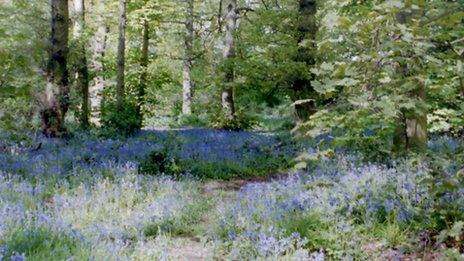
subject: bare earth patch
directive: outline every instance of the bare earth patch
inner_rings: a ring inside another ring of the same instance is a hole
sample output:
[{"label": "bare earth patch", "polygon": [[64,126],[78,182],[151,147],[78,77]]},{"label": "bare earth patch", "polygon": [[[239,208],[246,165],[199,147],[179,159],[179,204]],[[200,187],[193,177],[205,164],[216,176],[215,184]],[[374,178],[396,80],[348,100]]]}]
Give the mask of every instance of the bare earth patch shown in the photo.
[{"label": "bare earth patch", "polygon": [[258,177],[243,179],[237,179],[225,181],[219,181],[215,180],[209,181],[205,183],[203,188],[205,193],[209,195],[213,194],[216,191],[237,191],[248,184],[253,183],[266,183],[276,179],[285,177],[286,174],[278,174],[265,177]]},{"label": "bare earth patch", "polygon": [[214,251],[212,246],[206,243],[201,242],[194,238],[184,238],[173,238],[171,244],[172,242],[172,248],[169,249],[169,254],[170,260],[190,260],[194,261],[199,260],[213,260],[213,255]]}]

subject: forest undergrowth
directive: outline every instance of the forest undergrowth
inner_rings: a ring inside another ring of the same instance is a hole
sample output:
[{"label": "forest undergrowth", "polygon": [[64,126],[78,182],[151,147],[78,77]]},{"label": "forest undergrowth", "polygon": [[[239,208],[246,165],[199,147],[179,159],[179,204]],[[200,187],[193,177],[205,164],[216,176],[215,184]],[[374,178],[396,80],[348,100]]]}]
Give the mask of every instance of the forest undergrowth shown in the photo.
[{"label": "forest undergrowth", "polygon": [[[173,131],[147,131],[123,140],[100,140],[86,134],[75,135],[67,139],[49,139],[32,134],[27,142],[2,142],[0,157],[0,257],[5,260],[61,260],[73,257],[78,260],[126,260],[247,259],[324,260],[353,258],[358,260],[420,258],[428,260],[461,259],[463,250],[463,218],[464,194],[462,162],[453,157],[462,151],[462,140],[439,136],[429,142],[429,149],[455,159],[447,161],[445,157],[434,162],[401,160],[384,163],[368,163],[358,155],[344,151],[329,153],[318,149],[312,144],[295,142],[286,137],[262,133],[193,129]],[[284,155],[304,155],[309,158],[304,167]],[[153,155],[163,156],[163,161],[151,162]],[[442,184],[436,182],[438,175],[444,175]],[[167,153],[165,147],[178,148]]]}]

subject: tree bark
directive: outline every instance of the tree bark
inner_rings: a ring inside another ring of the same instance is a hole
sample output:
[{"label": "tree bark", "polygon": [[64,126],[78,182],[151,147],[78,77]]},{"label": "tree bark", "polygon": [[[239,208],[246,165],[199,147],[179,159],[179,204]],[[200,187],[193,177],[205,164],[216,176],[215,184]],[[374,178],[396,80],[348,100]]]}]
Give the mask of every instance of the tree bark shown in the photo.
[{"label": "tree bark", "polygon": [[125,79],[124,75],[125,71],[125,39],[126,17],[126,0],[119,0],[119,33],[117,55],[117,80],[116,87],[117,103],[117,107],[120,111],[124,105],[125,93]]},{"label": "tree bark", "polygon": [[50,41],[49,58],[46,71],[47,81],[45,103],[45,108],[41,110],[42,128],[44,135],[51,137],[57,137],[65,134],[64,119],[69,107],[69,73],[67,67],[68,44],[69,26],[69,18],[68,1],[58,0],[51,0],[51,30]]},{"label": "tree bark", "polygon": [[228,120],[235,120],[236,116],[235,114],[234,95],[234,73],[235,75],[234,60],[236,55],[235,52],[235,34],[237,27],[238,14],[237,13],[237,0],[230,0],[227,8],[226,21],[226,26],[224,44],[224,50],[223,55],[225,64],[224,79],[224,84],[221,95],[223,112]]},{"label": "tree bark", "polygon": [[109,29],[105,23],[104,13],[105,7],[105,0],[99,0],[97,3],[92,5],[92,9],[93,8],[97,14],[96,18],[95,18],[97,26],[96,31],[93,37],[91,42],[92,50],[92,57],[90,65],[92,70],[95,74],[95,76],[92,80],[92,83],[90,87],[90,108],[91,112],[90,118],[90,122],[98,126],[100,125],[100,116],[102,100],[102,93],[105,87],[105,80],[103,75],[104,67],[103,60],[105,56],[107,44],[107,37]]},{"label": "tree bark", "polygon": [[148,52],[149,42],[149,24],[147,18],[145,18],[143,22],[143,29],[142,54],[140,63],[141,65],[142,71],[140,76],[140,80],[138,92],[138,98],[137,111],[140,117],[142,114],[142,107],[144,102],[144,98],[146,90],[148,73],[148,64],[149,56]]},{"label": "tree bark", "polygon": [[[402,110],[396,128],[393,139],[393,151],[396,153],[403,154],[409,151],[420,153],[425,152],[427,148],[427,113],[426,109],[418,109],[417,107],[415,111],[410,111]],[[426,103],[426,94],[425,87],[419,82],[416,89],[410,92],[411,97],[421,103]]]},{"label": "tree bark", "polygon": [[193,23],[194,15],[194,0],[187,0],[187,8],[185,24],[185,37],[184,41],[185,47],[183,62],[183,96],[182,113],[185,115],[190,115],[192,112],[192,90],[191,73],[193,58],[193,51],[194,29]]},{"label": "tree bark", "polygon": [[[295,61],[302,63],[308,68],[314,65],[314,58],[311,54],[311,51],[316,48],[314,44],[317,28],[315,20],[315,17],[317,10],[316,0],[299,0],[299,11],[297,33],[298,31],[298,45],[299,45]],[[295,103],[295,120],[298,122],[302,122],[308,120],[311,115],[316,112],[316,105],[314,101],[308,101],[310,100],[314,100],[316,94],[310,83],[314,77],[310,74],[300,74],[292,81],[291,90],[291,97],[293,101],[304,100],[309,100],[306,102]],[[303,45],[303,41],[307,41],[311,46]]]},{"label": "tree bark", "polygon": [[78,44],[78,55],[76,63],[77,83],[76,82],[77,87],[81,92],[82,103],[81,104],[81,113],[80,117],[82,128],[88,128],[89,126],[90,106],[89,108],[89,74],[87,65],[86,50],[86,45],[84,37],[85,23],[85,0],[74,0],[75,23],[74,24],[74,35],[77,40]]}]

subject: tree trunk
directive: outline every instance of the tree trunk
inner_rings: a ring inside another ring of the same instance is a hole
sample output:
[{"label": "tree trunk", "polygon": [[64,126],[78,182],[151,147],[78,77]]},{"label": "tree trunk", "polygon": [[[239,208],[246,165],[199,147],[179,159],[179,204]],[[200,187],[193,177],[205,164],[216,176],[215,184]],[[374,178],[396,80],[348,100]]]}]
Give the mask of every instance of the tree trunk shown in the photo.
[{"label": "tree trunk", "polygon": [[117,55],[117,82],[116,87],[117,103],[117,107],[120,111],[124,105],[125,93],[125,81],[124,77],[125,67],[125,39],[126,17],[126,0],[119,0],[119,33]]},{"label": "tree trunk", "polygon": [[[297,32],[298,30],[298,46],[299,44],[296,61],[304,64],[308,68],[314,65],[314,58],[311,54],[311,51],[316,48],[314,44],[317,28],[315,20],[315,16],[317,11],[316,0],[299,0],[299,15]],[[295,118],[297,122],[302,122],[308,120],[311,115],[316,112],[316,105],[314,101],[308,101],[313,100],[317,96],[311,85],[311,81],[313,80],[313,76],[308,71],[308,74],[301,74],[294,79],[293,78],[291,89],[291,97],[293,101],[304,100],[309,100],[306,102],[299,102],[295,104]],[[306,40],[308,43],[302,44]]]},{"label": "tree trunk", "polygon": [[77,40],[78,44],[78,55],[76,63],[77,75],[77,87],[81,92],[82,103],[81,104],[81,113],[80,117],[82,128],[89,128],[89,118],[90,114],[89,101],[89,76],[87,64],[86,51],[86,45],[84,37],[85,23],[85,0],[74,0],[75,23],[74,24],[74,35]]},{"label": "tree trunk", "polygon": [[188,0],[187,3],[188,4],[187,9],[185,25],[185,37],[184,41],[185,43],[185,47],[183,63],[183,98],[182,113],[185,115],[190,115],[192,112],[191,103],[192,105],[192,90],[191,73],[193,58],[193,48],[194,28],[193,24],[194,14],[194,0]]},{"label": "tree trunk", "polygon": [[92,83],[90,87],[90,111],[91,109],[90,121],[94,124],[98,126],[100,125],[100,115],[102,99],[102,93],[105,87],[105,80],[103,74],[104,70],[104,66],[103,61],[106,51],[107,43],[107,37],[109,29],[105,23],[104,13],[105,7],[105,0],[99,0],[96,5],[92,5],[93,10],[95,10],[98,16],[95,18],[97,26],[95,34],[92,38],[91,47],[92,45],[92,57],[90,65],[96,76],[93,78]]},{"label": "tree trunk", "polygon": [[145,18],[143,22],[143,32],[142,51],[141,62],[140,62],[142,70],[140,77],[140,80],[138,94],[138,98],[137,111],[140,117],[142,114],[142,108],[147,85],[148,65],[148,61],[149,57],[148,57],[149,35],[149,24],[147,19]]},{"label": "tree trunk", "polygon": [[64,120],[67,111],[69,107],[69,73],[67,67],[68,44],[69,24],[69,18],[68,1],[56,0],[51,0],[51,33],[50,40],[49,59],[46,72],[47,81],[46,92],[45,107],[41,112],[42,126],[43,132],[46,136],[53,137],[60,136],[65,133]]},{"label": "tree trunk", "polygon": [[[426,98],[426,90],[423,83],[417,82],[416,88],[408,92],[408,94],[411,98],[416,100],[421,106],[412,111],[402,110],[400,119],[399,119],[393,139],[393,151],[402,154],[405,152],[412,151],[418,153],[426,152],[427,146],[427,119]],[[402,75],[405,78],[412,75],[414,73],[411,68],[411,64],[399,64],[398,69],[398,73]],[[404,12],[399,12],[396,17],[397,21],[401,24],[406,24],[410,19],[410,13]]]},{"label": "tree trunk", "polygon": [[[393,151],[396,153],[403,154],[409,151],[420,153],[426,151],[427,147],[427,112],[425,108],[421,109],[416,108],[414,111],[401,111],[401,116],[397,124],[393,139]],[[426,93],[424,85],[419,82],[416,89],[411,91],[410,95],[420,103],[426,103]]]},{"label": "tree trunk", "polygon": [[234,76],[235,72],[234,65],[235,51],[234,40],[234,35],[237,28],[237,22],[238,18],[237,9],[237,0],[230,0],[227,8],[226,21],[226,25],[224,45],[224,51],[223,55],[225,64],[225,72],[224,85],[222,91],[222,105],[223,111],[225,115],[228,120],[235,120],[234,95]]}]

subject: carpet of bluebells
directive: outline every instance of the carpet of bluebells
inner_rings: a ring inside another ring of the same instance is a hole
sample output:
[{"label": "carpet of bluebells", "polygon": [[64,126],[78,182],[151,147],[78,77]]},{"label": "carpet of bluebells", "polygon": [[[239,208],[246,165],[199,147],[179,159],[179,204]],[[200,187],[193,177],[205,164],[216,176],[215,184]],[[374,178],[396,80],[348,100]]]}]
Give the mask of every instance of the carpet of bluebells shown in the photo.
[{"label": "carpet of bluebells", "polygon": [[[404,161],[390,161],[386,164],[363,162],[360,156],[344,152],[326,156],[313,147],[290,142],[285,137],[249,132],[235,132],[194,129],[174,131],[146,131],[125,140],[100,140],[84,134],[61,140],[47,139],[39,135],[30,135],[26,141],[14,141],[8,133],[0,133],[0,260],[125,260],[227,259],[238,260],[260,259],[299,260],[358,260],[415,258],[418,253],[433,252],[434,259],[462,259],[464,223],[464,184],[460,182],[463,166],[461,161],[442,159],[432,162],[418,160]],[[273,174],[287,168],[285,175],[265,182],[249,182],[237,191],[217,190],[207,194],[204,188],[209,178],[219,176],[201,172],[227,169],[232,166],[237,166],[228,178],[240,177],[241,170],[253,175],[253,169],[265,165],[258,175]],[[163,148],[171,150],[173,161],[184,161],[191,165],[182,165],[181,175],[140,173],[139,164],[144,161],[149,153]],[[455,155],[463,151],[461,140],[440,136],[429,143],[430,152],[437,154]],[[304,168],[290,169],[289,159],[303,152],[316,158]],[[200,244],[202,256],[192,256],[178,240]]]},{"label": "carpet of bluebells", "polygon": [[136,165],[145,159],[150,152],[164,148],[170,151],[170,157],[185,161],[194,161],[204,163],[230,163],[243,170],[250,167],[254,169],[261,167],[261,162],[256,159],[281,159],[277,163],[283,163],[283,158],[294,155],[295,149],[280,138],[271,135],[243,132],[218,131],[203,129],[190,129],[192,130],[166,131],[145,131],[136,136],[126,140],[102,140],[91,138],[87,135],[76,135],[71,139],[66,140],[52,139],[47,139],[40,135],[31,136],[28,142],[28,146],[9,142],[7,137],[2,138],[0,145],[12,152],[0,154],[0,170],[5,172],[36,177],[42,175],[63,177],[81,170],[96,172],[96,175],[113,166],[127,166]]}]

